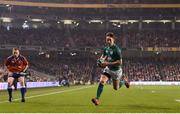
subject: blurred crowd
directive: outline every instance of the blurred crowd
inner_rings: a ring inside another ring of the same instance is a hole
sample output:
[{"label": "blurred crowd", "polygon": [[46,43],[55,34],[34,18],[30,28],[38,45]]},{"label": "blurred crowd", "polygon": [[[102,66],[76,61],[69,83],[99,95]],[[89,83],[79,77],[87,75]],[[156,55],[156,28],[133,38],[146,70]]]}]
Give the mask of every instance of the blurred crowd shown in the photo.
[{"label": "blurred crowd", "polygon": [[141,60],[135,59],[137,60],[129,60],[125,61],[123,71],[124,69],[125,76],[127,76],[128,77],[130,81],[159,81],[161,80],[160,73],[160,69],[159,69],[157,64],[153,61],[148,59],[148,60],[145,59]]},{"label": "blurred crowd", "polygon": [[[59,29],[55,28],[47,29],[16,29],[12,28],[11,30],[7,30],[6,28],[2,27],[0,29],[0,44],[4,44],[6,45],[10,44],[14,45],[35,45],[39,46],[60,47],[71,47],[73,45],[77,47],[94,47],[98,48],[102,47],[105,43],[105,33],[108,31],[102,30],[78,30],[78,29],[70,31],[63,31]],[[38,71],[43,72],[50,75],[55,76],[56,80],[68,79],[72,83],[90,83],[93,81],[97,81],[98,77],[101,72],[101,69],[97,68],[96,63],[97,58],[89,59],[85,58],[75,59],[69,58],[71,59],[65,58],[60,59],[54,58],[56,59],[38,58],[30,59],[31,68]],[[130,81],[161,81],[159,80],[166,81],[180,81],[180,66],[179,62],[171,60],[166,60],[160,63],[152,59],[125,59],[123,66],[124,74],[128,77]],[[157,31],[146,30],[140,31],[138,30],[125,32],[114,30],[116,36],[116,40],[117,44],[127,48],[155,47],[180,47],[179,31],[172,30],[170,31],[165,30]],[[55,81],[49,77],[42,77],[35,74],[37,73],[30,71],[32,75],[27,78],[28,81]],[[5,69],[2,65],[0,69]],[[3,61],[1,57],[0,61]]]},{"label": "blurred crowd", "polygon": [[[96,66],[96,62],[91,61],[93,60],[83,59],[85,58],[80,59],[76,59],[76,60],[72,58],[70,59],[53,59],[41,58],[37,58],[33,60],[32,59],[31,64],[33,69],[38,70],[47,74],[52,75],[56,77],[56,80],[60,81],[64,79],[68,79],[68,81],[74,84],[81,83],[81,84],[90,83],[92,79],[92,74],[93,72],[97,72]],[[40,60],[41,60],[41,62],[37,62]]]},{"label": "blurred crowd", "polygon": [[[155,60],[151,58],[145,59],[139,58],[141,59],[125,59],[123,65],[123,71],[126,77],[131,81],[180,81],[180,64],[177,63],[177,61],[168,60],[164,60],[160,62]],[[95,60],[83,59],[74,61],[73,59],[67,60],[69,59],[61,60],[47,60],[42,62],[41,58],[41,62],[37,62],[38,60],[35,62],[37,64],[31,64],[38,69],[44,69],[41,71],[46,71],[46,72],[55,76],[56,76],[56,79],[68,78],[70,82],[74,83],[79,82],[89,83],[93,81],[97,82],[102,71],[102,69],[97,67],[96,64]]]},{"label": "blurred crowd", "polygon": [[165,60],[167,62],[162,63],[164,62],[160,62],[163,64],[161,66],[163,74],[164,75],[163,80],[171,81],[175,81],[176,80],[180,81],[180,66],[179,62],[180,64],[180,59],[179,58],[175,58],[177,59]]},{"label": "blurred crowd", "polygon": [[127,43],[127,47],[132,48],[150,47],[179,47],[180,45],[180,39],[178,34],[180,33],[177,31],[160,31],[148,30],[146,31],[131,31],[126,34]]},{"label": "blurred crowd", "polygon": [[[9,31],[5,28],[2,27],[0,30],[0,40],[1,40],[0,44],[4,44],[29,45],[43,46],[54,47],[69,47],[73,46],[80,47],[102,47],[105,43],[105,33],[108,31],[102,30],[79,30],[77,29],[70,31],[61,30],[56,28],[44,29],[13,29],[13,28]],[[127,48],[132,48],[153,47],[179,47],[180,45],[179,31],[177,30],[156,30],[158,31],[152,30],[132,31],[124,32],[115,30],[111,32],[114,32],[116,36],[116,40],[117,44]]]},{"label": "blurred crowd", "polygon": [[68,45],[68,41],[66,37],[65,39],[65,35],[64,31],[57,29],[52,28],[50,29],[25,29],[21,28],[15,29],[11,28],[13,29],[7,30],[6,28],[2,27],[0,29],[0,44],[21,45],[27,45],[44,46],[52,46],[56,47],[57,46],[62,47],[66,47]]},{"label": "blurred crowd", "polygon": [[[67,59],[58,61],[58,60],[39,59],[37,58],[36,60],[32,60],[31,63],[31,68],[50,75],[56,77],[52,79],[49,77],[40,76],[36,75],[34,71],[30,71],[32,75],[27,77],[27,81],[38,81],[36,82],[45,81],[61,81],[65,79],[68,80],[69,83],[74,84],[81,84],[97,82],[102,71],[102,69],[97,67],[94,60],[83,59],[75,61],[73,59],[69,60]],[[125,60],[124,61],[123,68],[123,72],[126,77],[128,77],[129,81],[180,81],[180,64],[179,64],[175,61],[168,60],[163,61],[163,64],[152,59],[127,59]]]}]

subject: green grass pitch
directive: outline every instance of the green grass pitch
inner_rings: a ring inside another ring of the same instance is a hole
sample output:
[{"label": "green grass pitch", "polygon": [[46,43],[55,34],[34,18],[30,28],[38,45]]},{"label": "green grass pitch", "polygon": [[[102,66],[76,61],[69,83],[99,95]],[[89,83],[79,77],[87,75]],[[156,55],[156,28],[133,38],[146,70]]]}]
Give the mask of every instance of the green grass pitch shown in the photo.
[{"label": "green grass pitch", "polygon": [[93,86],[73,86],[69,88],[67,87],[42,88],[36,89],[28,89],[26,103],[21,103],[19,99],[20,97],[20,90],[14,92],[14,101],[11,103],[7,102],[7,91],[0,91],[0,113],[5,112],[10,112],[8,113],[17,112],[23,112],[21,113],[30,112],[34,113],[37,112],[39,113],[48,112],[46,113],[65,112],[96,113],[103,112],[101,113],[110,112],[114,113],[118,112],[120,113],[131,112],[129,113],[137,112],[135,113],[142,112],[176,112],[180,113],[180,86],[131,86],[130,90],[124,87],[117,91],[113,90],[111,85],[106,85],[103,93],[101,97],[101,104],[98,106],[94,106],[91,102],[91,98],[95,96],[97,87],[97,85]]}]

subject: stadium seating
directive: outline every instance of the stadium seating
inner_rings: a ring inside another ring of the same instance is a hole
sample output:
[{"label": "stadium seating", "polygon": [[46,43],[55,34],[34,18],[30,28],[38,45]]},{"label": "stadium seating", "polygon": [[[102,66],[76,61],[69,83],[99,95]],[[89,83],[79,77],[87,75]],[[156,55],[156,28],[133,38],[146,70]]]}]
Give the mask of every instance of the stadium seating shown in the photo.
[{"label": "stadium seating", "polygon": [[[71,41],[68,39],[73,39],[71,40],[75,43],[74,45],[77,47],[95,47],[102,48],[105,42],[105,35],[106,31],[104,30],[76,30],[72,30],[70,35],[65,35],[66,32],[58,29],[24,29],[17,29],[13,28],[9,31],[2,27],[0,30],[0,40],[1,40],[0,44],[6,44],[27,45],[45,46],[50,47],[70,47],[73,45]],[[117,43],[122,46],[127,48],[131,48],[152,47],[179,47],[180,45],[180,41],[179,34],[178,36],[179,31],[171,31],[167,30],[163,31],[146,30],[140,31],[129,31],[125,33],[115,30],[113,31],[116,35],[117,39]]]},{"label": "stadium seating", "polygon": [[[33,45],[47,47],[66,47],[73,48],[70,39],[73,41],[75,47],[89,47],[102,48],[105,42],[104,42],[106,30],[77,30],[79,29],[72,30],[70,35],[67,35],[65,31],[60,30],[56,28],[46,29],[28,29],[12,28],[10,31],[3,27],[0,27],[0,40],[1,40],[0,44],[7,45],[7,44],[20,45]],[[101,72],[101,70],[95,66],[95,58],[89,60],[82,58],[76,61],[69,59],[62,60],[56,59],[53,60],[51,59],[35,57],[34,59],[30,58],[30,67],[35,70],[39,71],[55,76],[57,80],[63,77],[69,77],[69,80],[73,83],[76,81],[82,81],[86,83],[90,81],[98,81],[98,76]],[[125,59],[124,62],[123,69],[125,74],[129,79],[131,81],[158,81],[162,80],[171,81],[176,81],[180,80],[180,66],[177,61],[167,60],[170,62],[166,64],[166,60],[162,61],[163,65],[161,65],[156,61],[152,59]],[[153,47],[180,47],[180,42],[178,34],[180,32],[177,30],[163,30],[159,31],[149,30],[137,31],[139,30],[130,31],[122,33],[117,30],[112,30],[116,35],[117,44],[127,48]],[[28,81],[48,81],[52,79],[42,78],[37,76],[35,77],[32,76]],[[6,58],[1,56],[0,60],[2,61]]]}]

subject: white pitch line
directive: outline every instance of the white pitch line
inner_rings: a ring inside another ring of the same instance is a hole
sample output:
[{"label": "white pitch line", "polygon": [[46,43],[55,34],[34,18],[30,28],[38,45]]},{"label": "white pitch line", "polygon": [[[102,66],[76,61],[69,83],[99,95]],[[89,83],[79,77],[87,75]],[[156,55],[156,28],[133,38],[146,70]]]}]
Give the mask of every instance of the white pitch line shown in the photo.
[{"label": "white pitch line", "polygon": [[177,99],[174,101],[179,102],[180,102],[180,99]]},{"label": "white pitch line", "polygon": [[[95,87],[93,86],[87,86],[89,87],[84,87],[72,89],[68,90],[64,90],[51,93],[48,93],[37,95],[26,97],[26,99],[29,99],[39,97],[52,95],[62,93],[75,91],[80,90],[87,88]],[[4,101],[0,102],[0,105],[2,103],[6,103],[10,101],[5,100],[7,101]],[[17,101],[21,99],[22,98],[16,98],[18,99],[13,99],[13,101]]]}]

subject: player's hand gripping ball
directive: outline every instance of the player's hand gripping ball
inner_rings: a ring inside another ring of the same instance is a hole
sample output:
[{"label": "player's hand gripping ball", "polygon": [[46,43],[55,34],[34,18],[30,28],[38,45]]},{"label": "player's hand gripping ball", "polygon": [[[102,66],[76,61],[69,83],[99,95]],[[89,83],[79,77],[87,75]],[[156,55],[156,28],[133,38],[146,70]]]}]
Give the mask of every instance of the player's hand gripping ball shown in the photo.
[{"label": "player's hand gripping ball", "polygon": [[104,63],[104,59],[98,59],[97,62],[97,66],[101,68],[105,68],[107,66],[103,66],[102,63]]}]

